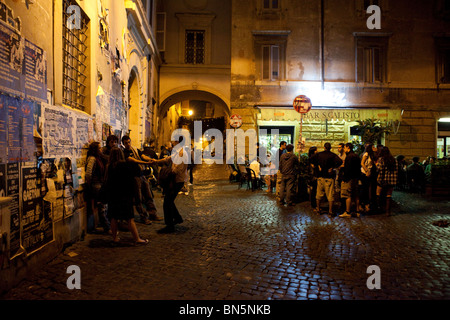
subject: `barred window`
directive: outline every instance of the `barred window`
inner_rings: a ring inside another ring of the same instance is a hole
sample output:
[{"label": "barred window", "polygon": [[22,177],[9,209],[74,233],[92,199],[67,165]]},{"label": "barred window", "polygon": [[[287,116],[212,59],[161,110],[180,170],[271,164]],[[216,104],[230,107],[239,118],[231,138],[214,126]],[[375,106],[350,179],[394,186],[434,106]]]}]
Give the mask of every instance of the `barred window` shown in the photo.
[{"label": "barred window", "polygon": [[[87,64],[88,34],[88,26],[89,20],[87,16],[77,4],[75,0],[63,0],[63,27],[62,31],[63,41],[63,104],[84,111],[86,107],[87,74],[88,70]],[[75,27],[70,27],[67,22],[72,19],[75,13],[70,10],[69,6],[76,6],[81,16],[76,17],[78,20]]]},{"label": "barred window", "polygon": [[185,64],[205,64],[205,30],[186,30],[186,37],[185,44],[186,48],[185,55]]}]

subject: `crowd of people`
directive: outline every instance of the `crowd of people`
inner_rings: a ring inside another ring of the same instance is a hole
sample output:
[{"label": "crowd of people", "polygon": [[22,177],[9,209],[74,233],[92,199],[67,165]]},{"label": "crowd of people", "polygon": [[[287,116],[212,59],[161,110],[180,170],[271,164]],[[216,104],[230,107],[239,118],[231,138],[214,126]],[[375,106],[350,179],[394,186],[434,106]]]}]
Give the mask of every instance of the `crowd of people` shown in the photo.
[{"label": "crowd of people", "polygon": [[[283,141],[276,152],[278,159],[278,170],[274,170],[274,164],[263,165],[255,160],[251,161],[248,167],[259,174],[259,178],[267,188],[268,193],[275,192],[278,205],[294,206],[299,193],[302,180],[307,186],[306,191],[311,202],[311,206],[318,215],[326,212],[331,216],[339,215],[339,217],[358,217],[362,214],[378,213],[383,212],[387,215],[391,215],[392,194],[394,189],[416,192],[424,192],[426,175],[430,173],[432,164],[436,161],[436,157],[429,157],[423,163],[419,163],[419,157],[414,157],[411,164],[407,164],[404,156],[400,155],[395,158],[387,146],[367,144],[362,155],[355,153],[353,143],[340,143],[337,149],[337,154],[331,151],[332,147],[330,143],[325,143],[321,151],[315,146],[310,148],[306,157],[306,163],[300,163],[299,157],[293,153],[294,146]],[[324,212],[322,206],[326,199],[328,203],[328,210]],[[302,164],[307,170],[301,170]]]},{"label": "crowd of people", "polygon": [[[421,164],[418,157],[414,157],[411,164],[407,164],[405,157],[401,155],[394,158],[387,146],[367,144],[364,151],[360,156],[354,152],[352,143],[340,143],[335,154],[330,143],[325,143],[322,151],[315,147],[310,148],[307,155],[303,158],[294,154],[294,146],[283,141],[275,152],[279,167],[272,162],[262,165],[257,157],[236,171],[245,172],[248,168],[260,186],[266,185],[268,194],[275,192],[278,205],[294,206],[301,190],[300,185],[304,184],[312,207],[318,215],[327,212],[330,216],[349,217],[358,217],[362,214],[385,212],[387,216],[391,215],[392,195],[394,188],[416,192],[423,191],[427,175],[431,172],[431,167],[436,161],[436,157],[429,157]],[[175,204],[176,197],[180,194],[188,194],[187,186],[193,184],[193,152],[179,147],[172,155],[172,150],[181,140],[172,142],[162,146],[159,153],[155,152],[154,145],[146,145],[142,151],[133,146],[129,136],[122,136],[120,147],[118,136],[110,135],[106,141],[106,145],[102,148],[99,142],[92,142],[89,147],[86,159],[85,176],[85,197],[87,205],[88,225],[88,232],[95,229],[94,217],[96,212],[98,224],[105,232],[111,234],[114,242],[119,242],[118,231],[118,222],[125,222],[133,237],[135,244],[145,244],[149,241],[140,237],[134,219],[134,209],[138,213],[141,223],[148,225],[155,221],[164,220],[165,226],[158,233],[170,233],[175,231],[175,225],[182,223],[183,219]],[[154,202],[153,188],[160,190],[164,199],[163,208],[164,218],[159,217]],[[328,210],[324,212],[322,206],[326,199]]]},{"label": "crowd of people", "polygon": [[[178,153],[171,154],[172,148],[177,145],[179,141],[169,143],[162,147],[158,156],[153,146],[146,146],[142,151],[133,146],[129,136],[123,136],[119,147],[119,138],[114,135],[109,135],[106,141],[106,145],[102,148],[99,142],[90,143],[86,159],[85,174],[85,199],[87,204],[88,232],[96,231],[95,214],[98,218],[98,225],[106,233],[111,235],[115,243],[121,242],[118,235],[119,222],[124,222],[131,233],[135,244],[139,245],[148,243],[148,239],[141,239],[134,218],[135,209],[140,218],[140,222],[146,225],[152,224],[152,221],[164,221],[166,226],[158,231],[158,233],[170,233],[175,231],[175,225],[184,222],[175,204],[175,199],[179,193],[187,193],[186,185],[193,182],[193,164],[188,164],[186,157],[191,156],[181,149]],[[154,188],[161,190],[164,198],[163,208],[164,218],[158,216],[153,193]],[[169,168],[169,173],[164,176],[165,168]],[[182,157],[181,161],[174,161],[178,157]]]}]

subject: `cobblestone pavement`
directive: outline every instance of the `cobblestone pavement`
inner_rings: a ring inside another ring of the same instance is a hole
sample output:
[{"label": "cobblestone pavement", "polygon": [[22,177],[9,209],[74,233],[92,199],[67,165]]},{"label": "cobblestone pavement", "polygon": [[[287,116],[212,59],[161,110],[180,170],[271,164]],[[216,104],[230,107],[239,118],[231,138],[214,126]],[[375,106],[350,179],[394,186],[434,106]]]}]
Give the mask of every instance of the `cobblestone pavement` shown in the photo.
[{"label": "cobblestone pavement", "polygon": [[[105,235],[88,235],[85,239],[72,245],[33,276],[0,298],[8,300],[99,300],[108,299],[131,300],[277,300],[320,299],[331,300],[426,299],[441,300],[450,298],[450,229],[433,225],[435,221],[449,219],[450,200],[429,201],[423,196],[395,192],[394,216],[375,215],[350,218],[319,216],[313,213],[307,201],[292,207],[277,206],[274,196],[263,191],[239,190],[237,184],[228,183],[228,173],[223,165],[201,165],[194,174],[195,180],[188,195],[179,195],[176,202],[185,221],[174,234],[159,234],[155,232],[164,226],[161,221],[148,226],[137,224],[141,235],[151,240],[149,245],[136,247],[130,245],[131,235],[125,231],[120,232],[124,245],[113,246],[110,237]],[[70,290],[66,288],[67,268],[72,264],[81,268],[81,290]],[[379,266],[381,274],[381,289],[367,289],[367,268],[372,265]],[[163,215],[161,194],[156,192],[155,199],[159,214]]]}]

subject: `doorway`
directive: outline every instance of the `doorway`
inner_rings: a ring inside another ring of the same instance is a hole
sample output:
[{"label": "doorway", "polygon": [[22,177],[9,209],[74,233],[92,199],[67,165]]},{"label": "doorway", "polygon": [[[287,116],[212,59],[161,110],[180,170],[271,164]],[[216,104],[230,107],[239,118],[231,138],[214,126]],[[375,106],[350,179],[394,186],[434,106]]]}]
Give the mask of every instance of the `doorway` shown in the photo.
[{"label": "doorway", "polygon": [[131,139],[132,143],[135,147],[139,148],[142,142],[140,138],[141,134],[140,125],[140,105],[139,82],[137,73],[133,68],[129,76],[128,86],[129,120],[128,128],[129,130],[129,135]]}]

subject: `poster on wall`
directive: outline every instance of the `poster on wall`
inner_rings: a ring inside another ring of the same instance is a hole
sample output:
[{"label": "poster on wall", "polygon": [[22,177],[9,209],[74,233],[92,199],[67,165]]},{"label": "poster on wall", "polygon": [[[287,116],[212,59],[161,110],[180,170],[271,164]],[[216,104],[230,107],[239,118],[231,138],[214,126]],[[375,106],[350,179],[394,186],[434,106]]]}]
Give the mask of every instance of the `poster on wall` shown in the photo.
[{"label": "poster on wall", "polygon": [[32,97],[40,100],[41,101],[47,101],[47,61],[46,52],[41,48],[40,48],[27,40],[25,42],[24,65],[24,81],[25,93],[27,97]]},{"label": "poster on wall", "polygon": [[21,162],[21,145],[20,128],[22,120],[20,113],[20,105],[21,107],[20,99],[4,95],[1,97],[6,105],[8,112],[7,130],[8,134],[8,162]]},{"label": "poster on wall", "polygon": [[20,222],[19,199],[20,194],[19,191],[19,163],[8,163],[6,168],[7,176],[6,184],[7,186],[7,196],[12,198],[10,205],[10,253],[11,259],[21,254],[20,235]]},{"label": "poster on wall", "polygon": [[6,197],[7,192],[6,179],[6,165],[4,164],[0,164],[0,197]]},{"label": "poster on wall", "polygon": [[27,40],[13,28],[0,20],[0,90],[24,98],[30,98],[36,100],[43,101],[47,101],[47,62],[46,51]]},{"label": "poster on wall", "polygon": [[46,104],[42,104],[43,114],[43,158],[72,158],[75,147],[75,141],[73,135],[74,124],[73,119],[68,110],[67,111],[62,108],[54,107]]},{"label": "poster on wall", "polygon": [[22,76],[24,59],[25,39],[10,26],[0,20],[0,90],[22,97],[25,95],[22,90],[23,86],[23,74]]},{"label": "poster on wall", "polygon": [[82,153],[82,149],[84,148],[88,148],[88,144],[90,140],[89,133],[90,132],[89,125],[89,119],[87,118],[83,118],[80,117],[76,118],[76,131],[75,140],[76,138],[75,145],[76,149],[75,150],[75,154],[79,157]]},{"label": "poster on wall", "polygon": [[32,161],[34,157],[35,148],[33,132],[34,128],[34,116],[35,102],[0,94],[0,138],[2,138],[0,143],[3,147],[0,153],[0,157],[8,162],[21,162]]},{"label": "poster on wall", "polygon": [[4,101],[0,95],[0,163],[6,163],[7,161],[7,118],[8,116],[7,107]]},{"label": "poster on wall", "polygon": [[19,114],[21,118],[21,124],[19,129],[21,132],[21,148],[22,152],[21,156],[21,160],[25,162],[34,160],[35,147],[34,136],[34,116],[35,102],[28,100],[22,100]]},{"label": "poster on wall", "polygon": [[41,194],[41,190],[38,184],[37,168],[33,167],[29,168],[22,168],[22,186],[23,190],[22,205],[22,245],[28,254],[32,253],[41,248],[53,240],[53,221],[51,215],[48,210],[44,210],[44,205],[43,198]]}]

